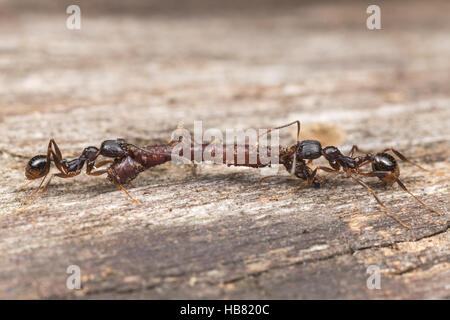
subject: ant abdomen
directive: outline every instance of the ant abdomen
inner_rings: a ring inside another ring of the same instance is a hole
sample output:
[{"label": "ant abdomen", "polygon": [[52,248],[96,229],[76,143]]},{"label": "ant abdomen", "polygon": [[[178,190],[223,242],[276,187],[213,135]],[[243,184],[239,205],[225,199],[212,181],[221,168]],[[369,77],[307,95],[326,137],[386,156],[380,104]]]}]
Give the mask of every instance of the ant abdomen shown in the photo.
[{"label": "ant abdomen", "polygon": [[26,167],[25,174],[25,175],[28,180],[32,180],[40,178],[46,175],[47,171],[47,156],[43,155],[37,155],[30,159]]},{"label": "ant abdomen", "polygon": [[[372,157],[372,170],[375,172],[386,172],[386,174],[377,174],[378,178],[384,182],[389,184],[393,184],[396,180],[395,178],[399,177],[400,173],[399,167],[397,162],[393,156],[387,153],[379,153]],[[391,172],[392,174],[387,173]]]}]

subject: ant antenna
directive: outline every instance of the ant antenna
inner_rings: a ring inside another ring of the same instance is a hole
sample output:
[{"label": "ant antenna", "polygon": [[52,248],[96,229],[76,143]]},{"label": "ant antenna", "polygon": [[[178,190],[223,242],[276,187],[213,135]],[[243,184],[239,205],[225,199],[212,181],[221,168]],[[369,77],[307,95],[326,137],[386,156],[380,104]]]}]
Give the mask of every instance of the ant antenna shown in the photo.
[{"label": "ant antenna", "polygon": [[301,124],[299,120],[297,120],[284,125],[269,129],[264,133],[258,136],[258,145],[259,143],[259,138],[264,135],[268,134],[273,130],[281,129],[287,127],[288,127],[294,124],[297,124],[297,141],[295,150],[294,154],[294,158],[291,170],[291,172],[292,176],[295,172],[296,162],[296,155],[298,151],[299,148]]},{"label": "ant antenna", "polygon": [[280,129],[291,126],[291,125],[296,124],[297,124],[297,142],[299,142],[300,131],[300,127],[301,125],[299,120],[295,120],[297,121],[294,121],[285,125],[284,125],[277,127],[268,129],[267,131],[262,134],[259,135],[258,138],[269,133],[274,130]]}]

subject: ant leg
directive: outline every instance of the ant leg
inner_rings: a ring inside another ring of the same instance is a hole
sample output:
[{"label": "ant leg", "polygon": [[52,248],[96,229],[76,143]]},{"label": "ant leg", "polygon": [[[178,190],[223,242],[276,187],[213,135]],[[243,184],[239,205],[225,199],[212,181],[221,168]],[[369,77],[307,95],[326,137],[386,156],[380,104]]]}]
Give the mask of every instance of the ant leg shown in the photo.
[{"label": "ant leg", "polygon": [[52,149],[52,145],[54,147],[56,156],[59,158],[57,159],[62,159],[62,155],[60,150],[54,139],[50,139],[49,146],[50,149]]},{"label": "ant leg", "polygon": [[[346,175],[362,186],[366,188],[369,193],[371,193],[376,200],[388,213],[388,215],[396,221],[406,229],[410,229],[410,227],[404,223],[387,207],[384,204],[377,196],[373,190],[366,184],[361,180],[356,177],[352,176],[348,171]],[[314,171],[318,170],[318,169],[331,173],[340,173],[339,169],[334,169],[326,167],[320,166],[321,167],[317,167]],[[355,172],[358,173],[359,175],[359,172]],[[365,175],[364,173],[361,174]]]},{"label": "ant leg", "polygon": [[417,201],[425,207],[431,211],[432,211],[437,214],[437,215],[442,216],[442,213],[432,208],[427,205],[422,201],[410,192],[402,182],[396,177],[394,177],[399,186],[406,192],[409,194]]},{"label": "ant leg", "polygon": [[288,191],[288,194],[295,193],[299,191],[310,184],[314,182],[314,178],[317,172],[318,168],[317,168],[313,170],[310,177],[307,178],[307,181],[306,181],[298,188],[297,189]]},{"label": "ant leg", "polygon": [[43,178],[40,183],[38,187],[34,192],[24,199],[22,201],[23,203],[27,203],[31,198],[33,198],[34,195],[39,191],[48,175],[48,171],[47,173]]},{"label": "ant leg", "polygon": [[122,190],[134,203],[135,201],[136,206],[137,205],[141,204],[131,196],[128,192],[121,184],[117,184],[119,190]]},{"label": "ant leg", "polygon": [[365,183],[361,180],[347,172],[347,176],[349,177],[362,186],[365,187],[368,192],[375,198],[379,205],[383,207],[386,211],[388,216],[392,218],[405,228],[410,230],[410,226],[409,226],[404,223],[387,207],[384,204],[378,197],[372,189]]},{"label": "ant leg", "polygon": [[268,175],[270,176],[265,176],[259,179],[258,183],[261,183],[266,180],[277,176],[275,175]]},{"label": "ant leg", "polygon": [[360,150],[357,145],[353,145],[349,153],[349,156],[352,157],[353,157],[355,151],[359,151]]},{"label": "ant leg", "polygon": [[17,191],[18,190],[22,190],[23,189],[32,183],[36,181],[37,180],[31,180],[29,181],[23,185],[18,187]]},{"label": "ant leg", "polygon": [[48,146],[49,150],[53,151],[53,147],[55,150],[54,149],[54,154],[60,161],[63,158],[61,153],[61,149],[60,151],[59,148],[54,139],[50,139],[50,143],[49,141]]},{"label": "ant leg", "polygon": [[33,197],[33,195],[37,193],[42,185],[42,184],[47,176],[45,176],[40,185],[38,189],[31,195],[24,200],[24,202],[28,202],[28,201],[31,197],[31,202],[21,209],[15,212],[17,213],[14,214],[19,214],[23,212],[27,209],[32,205],[33,205],[36,200],[44,193],[47,188],[49,183],[52,179],[54,175],[52,175],[42,191],[37,194],[37,195]]},{"label": "ant leg", "polygon": [[[75,176],[79,174],[81,172],[74,172],[70,174],[59,173],[57,174],[52,174],[45,185],[43,189],[35,196],[32,198],[30,203],[23,208],[17,211],[15,214],[19,214],[23,212],[33,204],[34,204],[36,200],[46,192],[52,179],[56,176],[56,177],[65,178],[70,178]],[[41,182],[41,186],[42,184],[46,177],[44,177],[43,181]]]},{"label": "ant leg", "polygon": [[105,160],[107,161],[103,161],[96,164],[94,162],[94,167],[97,168],[99,168],[106,165],[114,163],[114,160]]},{"label": "ant leg", "polygon": [[313,182],[313,180],[312,179],[308,179],[307,181],[302,184],[299,188],[292,190],[291,190],[286,193],[290,194],[298,192],[305,187]]},{"label": "ant leg", "polygon": [[310,184],[314,182],[314,178],[318,170],[322,170],[327,172],[330,173],[340,173],[339,169],[335,169],[327,167],[321,166],[317,166],[313,171],[310,178],[299,187],[298,189],[287,192],[289,193],[293,193],[297,192],[305,187]]},{"label": "ant leg", "polygon": [[[103,170],[92,171],[94,167],[94,163],[89,166],[88,167],[86,172],[88,175],[97,176],[104,174],[105,174],[109,171],[107,170],[109,169]],[[121,190],[126,193],[127,196],[133,201],[137,204],[139,204],[139,202],[132,197],[128,192],[121,184],[117,183],[117,186],[119,190]],[[98,168],[104,166],[108,164],[114,163],[114,161],[108,160],[109,161],[104,161],[99,163],[95,165],[95,168]]]},{"label": "ant leg", "polygon": [[401,182],[399,178],[398,178],[389,171],[375,171],[370,173],[364,174],[365,176],[383,177],[387,175],[392,177],[403,190],[409,194],[417,201],[423,206],[433,212],[442,217],[442,213],[430,207],[418,198],[407,189],[405,185]]},{"label": "ant leg", "polygon": [[357,145],[353,145],[349,153],[349,156],[352,157],[353,157],[355,151],[358,152],[365,154],[371,153],[371,152],[363,150],[360,149]]},{"label": "ant leg", "polygon": [[315,169],[319,169],[330,173],[340,173],[339,169],[334,169],[327,167],[320,166]]},{"label": "ant leg", "polygon": [[61,152],[59,148],[54,139],[51,139],[49,143],[47,156],[48,158],[48,163],[51,163],[49,162],[50,152],[53,156],[53,159],[56,166],[59,171],[64,174],[67,174],[67,168],[65,164],[60,161],[64,159],[63,158]]},{"label": "ant leg", "polygon": [[99,176],[107,173],[109,171],[107,170],[99,170],[92,172],[86,174],[93,176]]},{"label": "ant leg", "polygon": [[86,173],[87,175],[98,176],[106,173],[108,172],[107,168],[106,170],[102,170],[92,171],[93,170],[101,167],[106,165],[114,163],[114,161],[110,160],[106,160],[108,161],[103,161],[97,164],[93,163],[92,163],[87,166]]},{"label": "ant leg", "polygon": [[383,152],[391,151],[392,152],[396,155],[403,161],[413,165],[419,168],[424,171],[435,174],[440,175],[444,175],[444,173],[442,172],[438,172],[431,170],[426,169],[418,164],[415,163],[406,158],[405,156],[398,151],[393,148],[389,147],[391,148],[386,148]]},{"label": "ant leg", "polygon": [[371,160],[367,160],[365,161],[364,161],[356,166],[356,170],[359,169],[359,168],[364,166],[372,162]]}]

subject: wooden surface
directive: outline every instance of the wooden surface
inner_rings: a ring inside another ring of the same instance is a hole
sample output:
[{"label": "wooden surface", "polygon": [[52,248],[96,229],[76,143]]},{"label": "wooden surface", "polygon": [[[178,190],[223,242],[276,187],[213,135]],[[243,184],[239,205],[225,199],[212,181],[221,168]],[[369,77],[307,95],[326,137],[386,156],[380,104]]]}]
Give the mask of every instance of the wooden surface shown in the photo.
[{"label": "wooden surface", "polygon": [[[138,207],[104,178],[81,175],[74,179],[54,181],[46,194],[22,215],[13,215],[32,188],[16,191],[25,181],[23,167],[30,156],[45,153],[49,138],[54,137],[67,157],[77,156],[84,147],[119,137],[143,145],[167,139],[180,121],[190,130],[195,120],[202,120],[204,128],[266,128],[299,119],[311,130],[319,123],[326,139],[340,139],[339,146],[347,152],[354,143],[365,149],[380,150],[391,145],[428,168],[450,173],[450,39],[449,2],[414,2],[406,7],[399,2],[382,3],[382,31],[368,31],[365,26],[365,6],[357,2],[290,5],[287,1],[279,9],[268,3],[264,10],[221,8],[182,15],[182,10],[127,10],[122,14],[99,9],[83,10],[82,31],[70,31],[65,28],[65,7],[40,10],[4,0],[0,6],[0,206],[0,298],[275,298],[345,298],[450,298],[449,177],[428,174],[401,162],[401,178],[413,193],[444,214],[441,218],[425,209],[397,187],[384,187],[375,180],[365,179],[383,201],[413,227],[408,232],[387,216],[362,187],[340,176],[327,175],[322,189],[309,188],[297,194],[287,194],[300,183],[284,173],[259,185],[260,171],[222,166],[200,167],[195,177],[190,167],[162,166],[142,173],[129,190],[141,203]],[[79,265],[82,273],[82,291],[66,289],[67,266]],[[368,290],[366,285],[368,265],[378,265],[381,270],[381,290]],[[286,128],[281,135],[282,144],[293,144],[293,132]]]}]

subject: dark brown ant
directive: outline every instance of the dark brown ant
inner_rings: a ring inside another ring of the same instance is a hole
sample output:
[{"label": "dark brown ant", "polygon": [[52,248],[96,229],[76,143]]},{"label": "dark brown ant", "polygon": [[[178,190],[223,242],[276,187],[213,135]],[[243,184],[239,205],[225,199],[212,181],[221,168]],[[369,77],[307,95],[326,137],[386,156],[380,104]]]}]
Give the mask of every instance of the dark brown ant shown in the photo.
[{"label": "dark brown ant", "polygon": [[[403,161],[407,162],[427,172],[438,174],[443,174],[428,170],[417,164],[407,159],[403,154],[392,148],[387,148],[380,153],[374,154],[368,153],[363,156],[352,157],[355,151],[360,151],[356,145],[353,146],[348,156],[343,155],[337,147],[333,146],[322,147],[319,141],[315,140],[309,140],[299,141],[300,125],[300,121],[295,121],[286,125],[269,130],[265,133],[269,133],[271,130],[283,128],[297,123],[297,142],[294,153],[296,155],[293,161],[293,169],[295,166],[295,162],[303,162],[300,167],[303,169],[303,177],[307,179],[299,188],[291,192],[296,192],[311,184],[317,184],[316,177],[317,171],[320,170],[330,173],[344,173],[350,178],[365,188],[388,213],[394,219],[405,228],[410,229],[410,227],[404,223],[383,203],[369,186],[355,175],[371,177],[376,177],[386,184],[391,185],[396,182],[401,188],[410,195],[423,206],[439,215],[443,214],[428,206],[409,191],[399,178],[400,174],[400,168],[395,158],[387,152],[392,152]],[[304,170],[304,161],[308,160],[310,164],[314,160],[323,156],[329,163],[330,167],[319,166],[312,170]],[[371,163],[372,172],[361,172],[360,168]]]},{"label": "dark brown ant", "polygon": [[[40,185],[30,196],[22,201],[26,203],[31,199],[33,200],[27,205],[16,213],[21,213],[34,203],[35,200],[46,191],[51,181],[54,177],[65,178],[72,178],[80,174],[86,163],[86,174],[93,176],[97,176],[108,173],[108,169],[104,170],[94,170],[106,165],[114,163],[114,160],[108,160],[97,163],[94,162],[100,155],[107,158],[120,159],[125,156],[129,147],[146,151],[136,146],[130,144],[121,139],[113,140],[107,140],[102,143],[100,149],[92,146],[85,148],[80,156],[72,160],[63,159],[60,149],[53,138],[49,142],[46,155],[38,155],[31,158],[26,166],[25,173],[26,178],[31,181],[18,189],[21,189],[37,179],[42,178]],[[42,190],[38,193],[47,177],[50,171],[52,161],[60,172],[51,175],[44,186]],[[131,199],[137,203],[120,184],[117,184],[119,189],[123,190]]]}]

